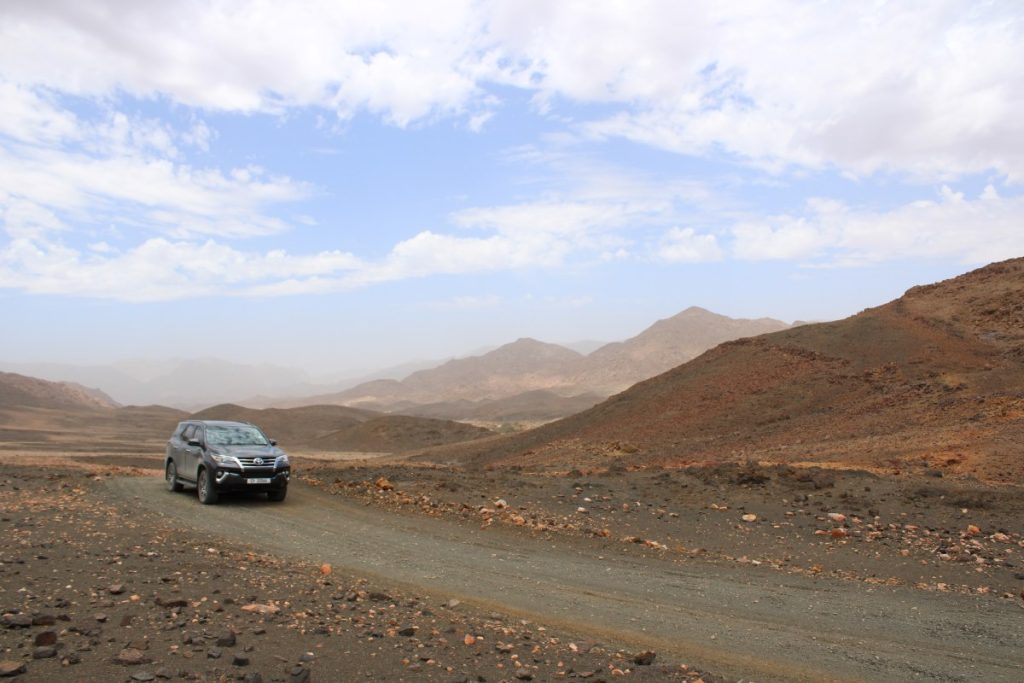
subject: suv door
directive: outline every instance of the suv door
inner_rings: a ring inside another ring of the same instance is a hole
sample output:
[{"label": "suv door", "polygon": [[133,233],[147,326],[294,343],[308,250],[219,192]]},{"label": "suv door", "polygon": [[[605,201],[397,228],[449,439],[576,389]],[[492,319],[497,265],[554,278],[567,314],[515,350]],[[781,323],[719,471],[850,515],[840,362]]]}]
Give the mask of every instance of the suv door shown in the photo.
[{"label": "suv door", "polygon": [[187,478],[194,482],[197,481],[197,470],[202,457],[201,447],[192,445],[190,442],[195,441],[202,443],[202,429],[200,425],[191,424],[183,433],[181,437],[181,458],[180,462],[181,466],[180,471]]}]

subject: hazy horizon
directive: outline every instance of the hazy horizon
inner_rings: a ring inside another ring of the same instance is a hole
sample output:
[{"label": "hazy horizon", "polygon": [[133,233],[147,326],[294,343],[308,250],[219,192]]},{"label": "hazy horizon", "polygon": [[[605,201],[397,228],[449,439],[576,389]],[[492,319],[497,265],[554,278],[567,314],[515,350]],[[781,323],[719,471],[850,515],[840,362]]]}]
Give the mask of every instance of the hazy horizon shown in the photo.
[{"label": "hazy horizon", "polygon": [[693,304],[732,317],[830,321],[894,299],[909,288],[1024,253],[1024,81],[1024,38],[1019,8],[1012,4],[824,5],[788,2],[753,7],[657,2],[634,6],[499,2],[242,4],[14,1],[0,13],[0,302],[8,333],[0,336],[0,361],[97,365],[129,358],[211,357],[354,375],[419,359],[440,359],[527,336],[551,342],[624,339]]}]

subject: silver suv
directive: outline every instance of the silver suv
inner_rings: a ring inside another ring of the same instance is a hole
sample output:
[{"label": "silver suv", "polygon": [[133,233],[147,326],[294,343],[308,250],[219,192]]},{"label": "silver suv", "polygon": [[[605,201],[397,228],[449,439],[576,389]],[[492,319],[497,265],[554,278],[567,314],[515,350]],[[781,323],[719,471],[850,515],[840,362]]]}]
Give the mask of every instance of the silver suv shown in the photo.
[{"label": "silver suv", "polygon": [[180,492],[186,483],[195,485],[201,504],[212,504],[217,502],[220,492],[230,490],[265,491],[270,501],[285,501],[290,475],[290,462],[287,454],[277,446],[275,441],[268,439],[258,427],[250,423],[206,420],[188,420],[180,423],[168,441],[166,449],[165,468],[166,485],[169,491]]}]

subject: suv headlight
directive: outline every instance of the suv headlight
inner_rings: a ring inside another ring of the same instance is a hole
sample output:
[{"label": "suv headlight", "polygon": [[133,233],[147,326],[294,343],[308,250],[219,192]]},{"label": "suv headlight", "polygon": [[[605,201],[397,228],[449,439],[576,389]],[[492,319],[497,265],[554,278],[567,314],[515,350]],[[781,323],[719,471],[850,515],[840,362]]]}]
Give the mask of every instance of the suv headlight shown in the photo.
[{"label": "suv headlight", "polygon": [[234,457],[229,455],[211,454],[211,458],[219,465],[226,465],[241,468],[239,461]]},{"label": "suv headlight", "polygon": [[289,458],[287,454],[283,454],[278,456],[277,457],[275,463],[275,467],[286,466],[284,465],[289,465]]}]

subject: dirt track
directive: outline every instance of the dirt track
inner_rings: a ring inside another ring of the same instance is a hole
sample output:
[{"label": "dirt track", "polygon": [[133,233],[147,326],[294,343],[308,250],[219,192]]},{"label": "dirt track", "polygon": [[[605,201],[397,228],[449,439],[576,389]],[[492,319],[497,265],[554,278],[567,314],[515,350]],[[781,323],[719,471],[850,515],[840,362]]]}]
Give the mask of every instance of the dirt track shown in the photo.
[{"label": "dirt track", "polygon": [[115,494],[181,520],[198,530],[257,545],[277,554],[333,564],[354,573],[375,576],[431,594],[450,597],[604,639],[655,649],[730,675],[758,681],[793,680],[850,680],[1019,681],[1024,670],[1024,613],[1017,604],[990,598],[925,592],[779,574],[756,568],[681,567],[657,560],[616,556],[596,557],[569,543],[517,537],[497,529],[481,531],[440,520],[391,514],[352,503],[295,483],[284,505],[271,505],[261,500],[230,499],[216,507],[202,508],[191,494],[167,494],[159,478],[115,478],[108,484]]}]

